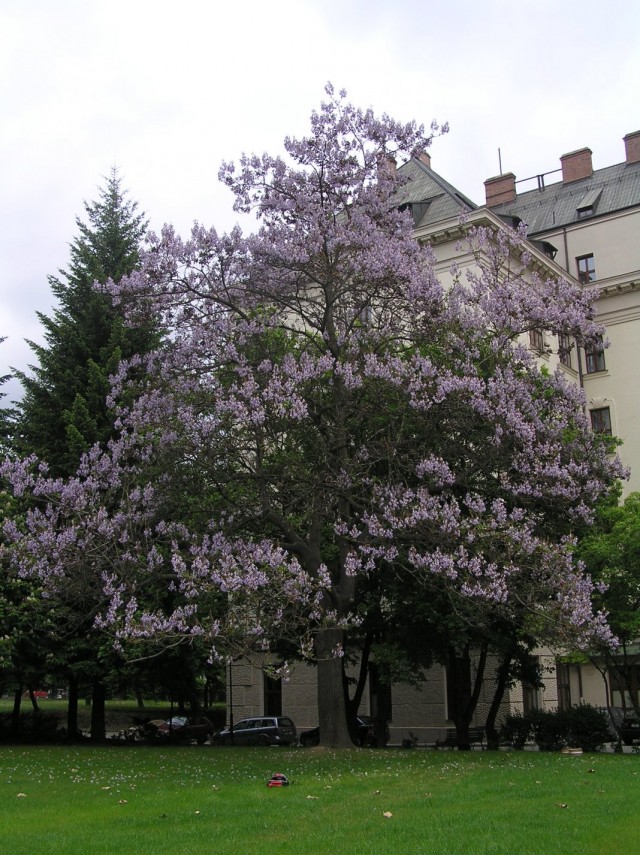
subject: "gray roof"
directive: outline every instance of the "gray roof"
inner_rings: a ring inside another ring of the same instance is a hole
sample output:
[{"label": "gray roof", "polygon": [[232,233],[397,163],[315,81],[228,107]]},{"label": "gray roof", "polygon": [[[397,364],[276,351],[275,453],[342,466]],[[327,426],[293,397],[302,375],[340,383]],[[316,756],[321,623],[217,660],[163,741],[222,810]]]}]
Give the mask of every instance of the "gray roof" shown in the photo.
[{"label": "gray roof", "polygon": [[461,213],[474,210],[478,207],[458,190],[421,161],[416,158],[412,158],[397,169],[406,181],[399,193],[399,205],[407,205],[411,207],[416,227],[422,227],[459,216]]},{"label": "gray roof", "polygon": [[[551,184],[542,189],[536,189],[518,194],[515,200],[492,208],[497,214],[515,216],[527,223],[529,236],[533,236],[571,224],[590,216],[597,217],[640,205],[640,162],[629,164],[623,163],[597,170],[589,177],[566,184],[560,183]],[[579,208],[584,210],[583,216],[579,217]]]}]

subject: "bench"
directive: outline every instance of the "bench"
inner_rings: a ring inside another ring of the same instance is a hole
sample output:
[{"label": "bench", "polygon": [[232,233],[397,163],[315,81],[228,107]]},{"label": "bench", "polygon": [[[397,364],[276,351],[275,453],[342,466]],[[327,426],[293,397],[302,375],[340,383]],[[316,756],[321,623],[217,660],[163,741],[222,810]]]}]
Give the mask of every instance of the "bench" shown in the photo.
[{"label": "bench", "polygon": [[[455,728],[447,729],[445,738],[436,740],[433,748],[449,748],[453,749],[458,747],[458,741],[457,732]],[[481,727],[470,727],[468,732],[469,738],[469,742],[472,747],[479,744],[482,750],[484,750],[485,729]]]}]

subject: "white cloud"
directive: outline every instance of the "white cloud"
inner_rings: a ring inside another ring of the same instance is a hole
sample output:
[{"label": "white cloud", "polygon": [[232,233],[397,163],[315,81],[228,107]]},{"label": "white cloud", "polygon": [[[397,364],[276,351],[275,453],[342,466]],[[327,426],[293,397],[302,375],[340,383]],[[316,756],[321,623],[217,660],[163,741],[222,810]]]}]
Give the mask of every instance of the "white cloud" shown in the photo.
[{"label": "white cloud", "polygon": [[403,119],[450,121],[451,133],[433,143],[433,167],[477,202],[483,201],[483,180],[498,172],[498,147],[504,168],[524,177],[559,167],[560,154],[587,144],[592,148],[595,167],[623,160],[622,135],[640,127],[636,95],[640,91],[639,6],[632,0],[607,5],[595,0],[540,0],[536,3],[460,0],[445,4],[402,0],[392,6],[379,0],[246,0],[241,5],[189,0],[177,4],[159,0],[4,0],[0,12],[0,158],[3,187],[0,201],[0,335],[11,336],[0,348],[0,375],[8,364],[25,365],[29,356],[20,339],[39,335],[34,311],[51,311],[47,275],[66,265],[76,220],[113,164],[118,166],[131,192],[151,218],[154,228],[169,220],[183,233],[195,219],[225,229],[235,221],[229,194],[216,180],[221,160],[237,158],[242,151],[279,151],[284,135],[305,133],[309,113],[320,102],[326,80],[347,89],[352,100]]}]

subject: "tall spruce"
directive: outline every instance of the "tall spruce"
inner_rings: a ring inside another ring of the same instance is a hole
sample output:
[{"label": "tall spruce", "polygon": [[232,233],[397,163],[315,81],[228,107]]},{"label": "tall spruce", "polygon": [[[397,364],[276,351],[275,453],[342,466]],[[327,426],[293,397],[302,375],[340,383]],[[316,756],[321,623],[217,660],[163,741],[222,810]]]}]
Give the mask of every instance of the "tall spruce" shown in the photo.
[{"label": "tall spruce", "polygon": [[[11,445],[19,456],[34,454],[47,463],[51,474],[60,478],[75,473],[83,453],[97,443],[103,446],[115,435],[114,416],[106,401],[110,386],[109,379],[123,359],[145,352],[158,343],[159,336],[152,323],[135,327],[125,324],[122,313],[112,305],[111,298],[96,287],[96,283],[116,282],[136,269],[140,259],[140,245],[148,223],[136,202],[129,199],[115,168],[99,191],[98,200],[84,205],[85,217],[76,219],[78,233],[70,245],[70,266],[48,279],[58,305],[51,316],[37,313],[44,328],[44,345],[28,341],[40,364],[30,367],[32,373],[16,372],[24,387],[24,397],[18,405]],[[110,643],[93,635],[95,603],[90,599],[97,580],[88,576],[86,589],[70,590],[54,600],[58,618],[58,633],[50,636],[51,654],[69,687],[68,733],[72,739],[77,732],[78,695],[85,691],[93,697],[91,735],[98,741],[105,736],[104,706],[106,679],[115,662]]]},{"label": "tall spruce", "polygon": [[122,359],[147,350],[158,340],[151,325],[134,328],[125,326],[120,312],[112,306],[110,298],[94,287],[96,282],[103,284],[110,279],[117,281],[134,270],[138,264],[140,243],[147,226],[145,215],[137,210],[137,203],[129,199],[114,168],[95,202],[85,203],[86,220],[76,219],[78,234],[70,245],[69,269],[49,278],[51,289],[59,304],[51,317],[38,312],[44,331],[45,344],[29,343],[40,364],[30,367],[32,373],[17,372],[25,391],[19,410],[15,442],[21,453],[33,453],[48,463],[52,474],[67,475],[76,470],[81,454],[97,442],[104,443],[113,435],[113,416],[106,404],[110,376]]}]

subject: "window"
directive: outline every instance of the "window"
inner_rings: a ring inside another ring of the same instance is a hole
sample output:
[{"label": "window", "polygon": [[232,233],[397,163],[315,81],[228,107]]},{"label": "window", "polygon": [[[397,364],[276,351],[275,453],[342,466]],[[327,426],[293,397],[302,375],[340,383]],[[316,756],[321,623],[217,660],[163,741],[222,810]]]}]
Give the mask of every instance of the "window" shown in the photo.
[{"label": "window", "polygon": [[264,714],[272,716],[282,716],[282,680],[273,678],[264,673]]},{"label": "window", "polygon": [[[638,704],[640,697],[640,666],[627,666],[627,669],[613,669],[609,670],[609,677],[611,693],[611,702],[613,707],[621,707],[625,709],[631,709]],[[626,674],[627,679],[625,679],[625,670]]]},{"label": "window", "polygon": [[584,349],[585,350],[586,373],[590,374],[602,371],[606,369],[605,362],[604,352],[602,340]]},{"label": "window", "polygon": [[522,683],[523,699],[523,711],[526,716],[533,711],[542,708],[543,704],[542,687],[525,682]]},{"label": "window", "polygon": [[369,667],[370,695],[370,708],[371,716],[375,719],[379,717],[386,722],[392,719],[392,695],[391,686],[388,681],[384,681],[380,679],[379,669],[375,663],[371,663]]},{"label": "window", "polygon": [[609,407],[604,407],[602,408],[594,409],[590,411],[591,424],[593,431],[601,434],[612,435],[610,409]]},{"label": "window", "polygon": [[559,344],[558,353],[561,364],[569,368],[572,368],[572,356],[573,344],[571,338],[566,335],[559,335]]},{"label": "window", "polygon": [[542,353],[544,350],[544,339],[542,331],[537,329],[532,329],[534,330],[530,330],[529,335],[530,347],[539,353]]},{"label": "window", "polygon": [[583,219],[594,215],[596,207],[602,192],[602,189],[596,189],[588,192],[581,200],[577,207],[577,215],[578,219]]},{"label": "window", "polygon": [[566,710],[571,708],[571,692],[570,669],[569,664],[557,662],[556,665],[557,689],[558,693],[558,710]]},{"label": "window", "polygon": [[578,274],[578,279],[581,284],[587,284],[596,280],[595,266],[593,254],[575,258],[576,259]]}]

